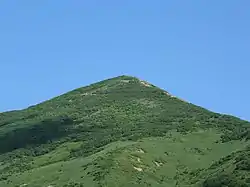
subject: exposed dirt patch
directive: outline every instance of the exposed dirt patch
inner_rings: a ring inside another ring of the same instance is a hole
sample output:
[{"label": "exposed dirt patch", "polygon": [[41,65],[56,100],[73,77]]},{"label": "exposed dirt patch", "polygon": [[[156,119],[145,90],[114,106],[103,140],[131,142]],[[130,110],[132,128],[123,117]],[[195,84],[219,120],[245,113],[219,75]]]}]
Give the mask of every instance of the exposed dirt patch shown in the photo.
[{"label": "exposed dirt patch", "polygon": [[141,163],[141,159],[139,158],[137,158],[137,160],[140,164]]},{"label": "exposed dirt patch", "polygon": [[165,94],[171,97],[173,97],[171,94],[165,91],[164,92]]},{"label": "exposed dirt patch", "polygon": [[156,162],[154,162],[157,167],[159,167],[163,165],[163,163],[155,161]]},{"label": "exposed dirt patch", "polygon": [[87,92],[80,95],[82,96],[95,95],[97,94],[91,92]]},{"label": "exposed dirt patch", "polygon": [[145,81],[140,81],[141,84],[147,87],[151,87],[153,86]]},{"label": "exposed dirt patch", "polygon": [[129,80],[121,80],[122,83],[129,83],[131,81]]},{"label": "exposed dirt patch", "polygon": [[24,187],[29,185],[25,183],[25,184],[20,185],[20,187]]},{"label": "exposed dirt patch", "polygon": [[143,169],[139,167],[135,167],[135,165],[133,168],[138,171],[141,172],[143,171]]},{"label": "exposed dirt patch", "polygon": [[141,153],[145,153],[145,151],[141,149],[140,148],[137,152]]},{"label": "exposed dirt patch", "polygon": [[186,102],[188,102],[184,100],[172,95],[169,93],[165,91],[164,93],[169,96],[173,98],[175,98],[181,101]]}]

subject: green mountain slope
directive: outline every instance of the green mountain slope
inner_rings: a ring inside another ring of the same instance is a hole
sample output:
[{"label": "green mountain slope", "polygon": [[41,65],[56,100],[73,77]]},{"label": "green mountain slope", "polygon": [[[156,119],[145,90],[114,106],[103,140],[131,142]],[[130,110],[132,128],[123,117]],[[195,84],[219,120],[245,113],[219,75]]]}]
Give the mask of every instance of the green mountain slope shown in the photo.
[{"label": "green mountain slope", "polygon": [[[227,158],[236,151],[247,153],[248,138],[250,138],[249,127],[250,123],[231,116],[218,114],[179,99],[164,91],[146,82],[133,77],[121,76],[83,87],[75,90],[35,106],[30,107],[24,110],[0,113],[0,186],[42,186],[105,186],[109,187],[116,186],[206,186],[211,177],[224,167],[220,159]],[[239,174],[243,173],[247,177],[247,170],[236,170]],[[244,180],[243,184],[248,185],[249,180]],[[230,161],[230,168],[234,165],[234,161]],[[217,164],[215,169],[210,168]]]},{"label": "green mountain slope", "polygon": [[[234,186],[241,187],[246,187],[250,186],[250,148],[248,145],[247,147],[241,150],[239,150],[228,155],[220,159],[212,164],[209,168],[205,169],[201,172],[200,173],[198,177],[196,176],[192,182],[192,183],[196,183],[200,181],[202,181],[202,183],[201,183],[203,187],[212,187],[221,186],[236,187]],[[203,179],[201,180],[197,180],[198,178]]]}]

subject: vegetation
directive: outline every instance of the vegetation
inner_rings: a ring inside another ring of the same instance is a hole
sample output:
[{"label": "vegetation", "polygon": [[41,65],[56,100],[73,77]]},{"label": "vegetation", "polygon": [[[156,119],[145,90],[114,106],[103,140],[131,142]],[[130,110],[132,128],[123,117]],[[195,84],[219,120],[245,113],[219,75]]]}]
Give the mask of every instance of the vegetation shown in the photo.
[{"label": "vegetation", "polygon": [[214,187],[225,186],[249,186],[250,177],[248,173],[250,165],[248,157],[249,148],[245,148],[248,144],[250,136],[249,122],[241,120],[236,117],[215,113],[181,100],[158,88],[146,82],[133,77],[121,76],[84,87],[75,90],[40,104],[23,110],[0,113],[0,185],[9,187],[22,186],[89,186],[192,186]]},{"label": "vegetation", "polygon": [[216,162],[209,168],[203,173],[202,173],[200,177],[206,178],[205,179],[202,183],[202,187],[217,187],[221,186],[236,187],[234,186],[241,187],[246,187],[250,186],[250,148],[246,147],[245,149],[235,152],[227,156],[222,158],[218,161]]}]

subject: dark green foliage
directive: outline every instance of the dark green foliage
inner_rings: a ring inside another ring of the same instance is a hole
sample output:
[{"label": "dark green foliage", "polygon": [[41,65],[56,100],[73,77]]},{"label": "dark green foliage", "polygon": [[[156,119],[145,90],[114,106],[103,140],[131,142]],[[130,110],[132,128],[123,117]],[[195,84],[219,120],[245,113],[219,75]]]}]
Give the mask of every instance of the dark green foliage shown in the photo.
[{"label": "dark green foliage", "polygon": [[223,186],[232,187],[249,187],[250,185],[250,179],[249,181],[250,173],[250,149],[246,147],[246,149],[233,153],[221,159],[217,162],[212,165],[206,172],[211,173],[203,182],[202,185],[204,187],[219,187]]},{"label": "dark green foliage", "polygon": [[94,170],[90,172],[86,173],[91,176],[92,176],[94,181],[95,181],[100,185],[101,185],[101,181],[103,180],[106,175],[108,175],[109,171],[109,170],[112,166],[113,162],[111,156],[113,155],[108,155],[107,158],[109,159],[106,159],[102,157],[101,157],[94,161],[94,163],[92,163],[94,166]]},{"label": "dark green foliage", "polygon": [[203,186],[204,187],[221,187],[225,186],[230,187],[248,187],[248,185],[242,181],[237,180],[234,176],[230,175],[220,174],[218,176],[212,177],[204,181]]},{"label": "dark green foliage", "polygon": [[236,169],[239,170],[243,170],[250,171],[250,158],[246,158],[248,159],[243,160],[238,163],[237,162]]},{"label": "dark green foliage", "polygon": [[68,135],[69,133],[66,126],[74,124],[73,123],[73,121],[69,118],[64,116],[62,117],[58,116],[60,117],[55,117],[51,119],[45,119],[31,126],[30,126],[23,128],[18,129],[8,132],[0,137],[0,153],[3,153],[15,150],[15,149],[24,148],[28,146],[31,146],[44,144]]}]

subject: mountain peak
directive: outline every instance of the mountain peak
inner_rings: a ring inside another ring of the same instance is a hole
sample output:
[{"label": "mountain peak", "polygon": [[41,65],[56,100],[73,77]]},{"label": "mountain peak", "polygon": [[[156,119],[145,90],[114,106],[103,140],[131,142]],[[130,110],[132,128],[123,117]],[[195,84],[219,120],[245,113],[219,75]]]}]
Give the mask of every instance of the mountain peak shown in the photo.
[{"label": "mountain peak", "polygon": [[[123,75],[95,83],[72,91],[42,103],[20,111],[1,113],[0,118],[0,186],[12,187],[27,184],[31,186],[108,186],[112,187],[119,186],[155,186],[173,186],[177,183],[181,186],[192,186],[196,183],[203,183],[208,187],[212,187],[209,180],[205,181],[204,175],[211,175],[217,167],[216,172],[223,171],[229,167],[225,160],[233,160],[234,156],[231,152],[240,149],[247,145],[250,138],[249,123],[233,117],[215,113],[189,103],[184,102],[165,91],[145,81],[132,76]],[[234,180],[239,180],[228,186],[240,186],[242,180],[242,172],[247,180],[250,176],[246,170],[249,164],[247,159],[239,162],[235,167],[240,168],[237,172],[227,171]],[[248,151],[235,154],[244,158],[244,154],[248,156]],[[220,157],[229,156],[221,161]],[[45,176],[38,180],[37,176]],[[216,177],[219,182],[221,177]],[[215,159],[219,163],[214,163]]]}]

